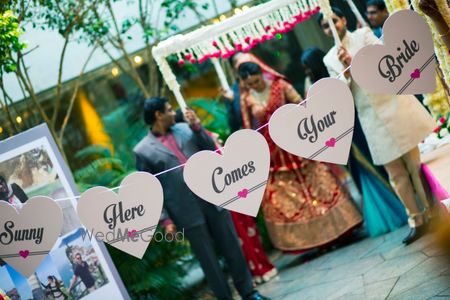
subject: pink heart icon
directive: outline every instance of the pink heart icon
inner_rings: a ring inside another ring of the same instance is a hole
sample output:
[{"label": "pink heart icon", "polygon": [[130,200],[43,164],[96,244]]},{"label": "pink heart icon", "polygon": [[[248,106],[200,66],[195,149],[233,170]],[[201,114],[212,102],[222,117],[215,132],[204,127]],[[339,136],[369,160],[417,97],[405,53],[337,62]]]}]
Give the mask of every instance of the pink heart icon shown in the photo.
[{"label": "pink heart icon", "polygon": [[244,189],[238,192],[239,199],[240,198],[246,198],[248,194],[248,189]]},{"label": "pink heart icon", "polygon": [[329,139],[329,140],[325,142],[325,145],[328,147],[334,147],[336,142],[335,138],[333,138]]},{"label": "pink heart icon", "polygon": [[411,78],[415,79],[420,78],[420,71],[419,69],[415,69],[414,72],[413,72],[410,74]]},{"label": "pink heart icon", "polygon": [[29,250],[20,250],[19,253],[20,256],[25,259],[26,258],[28,257],[30,253]]},{"label": "pink heart icon", "polygon": [[135,237],[137,235],[137,231],[135,230],[130,231],[132,232],[128,231],[127,233],[129,237]]}]

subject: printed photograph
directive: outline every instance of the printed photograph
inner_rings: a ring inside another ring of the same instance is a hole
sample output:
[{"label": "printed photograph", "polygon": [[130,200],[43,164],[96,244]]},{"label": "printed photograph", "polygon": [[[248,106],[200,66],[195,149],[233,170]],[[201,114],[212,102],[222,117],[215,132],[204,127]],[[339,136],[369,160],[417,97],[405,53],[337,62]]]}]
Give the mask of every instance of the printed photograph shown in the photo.
[{"label": "printed photograph", "polygon": [[101,295],[113,295],[117,288],[112,278],[110,267],[101,264],[105,261],[104,255],[99,248],[94,246],[88,238],[81,235],[84,231],[75,209],[76,202],[75,191],[69,182],[71,174],[67,175],[54,152],[47,137],[38,137],[34,136],[25,143],[21,142],[15,147],[10,147],[11,150],[0,153],[0,201],[5,201],[11,204],[19,211],[28,200],[34,196],[47,196],[57,201],[63,212],[63,224],[60,236],[52,250],[35,271],[28,279],[24,277],[0,259],[0,290],[11,299],[27,299],[40,300],[53,299],[57,300],[74,299],[81,299],[97,291]]},{"label": "printed photograph", "polygon": [[[79,299],[93,292],[108,283],[108,279],[100,262],[98,256],[89,240],[83,235],[85,231],[82,227],[62,237],[58,240],[56,245],[50,253],[49,258],[54,263],[50,264],[53,269],[48,268],[43,274],[47,279],[53,271],[58,274],[62,286],[67,287],[67,291],[71,299]],[[38,271],[42,270],[42,264]]]},{"label": "printed photograph", "polygon": [[45,195],[54,199],[67,197],[68,195],[64,187],[44,145],[40,145],[26,152],[20,154],[4,161],[0,161],[0,199],[8,202],[12,204],[24,203],[31,197],[39,195]]}]

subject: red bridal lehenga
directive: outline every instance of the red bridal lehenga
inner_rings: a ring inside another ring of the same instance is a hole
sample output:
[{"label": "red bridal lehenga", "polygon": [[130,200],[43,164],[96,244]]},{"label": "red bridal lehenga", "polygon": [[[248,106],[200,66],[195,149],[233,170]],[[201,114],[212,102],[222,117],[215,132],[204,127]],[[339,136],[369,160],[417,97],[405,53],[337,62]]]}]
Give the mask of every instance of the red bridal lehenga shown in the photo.
[{"label": "red bridal lehenga", "polygon": [[[355,228],[362,222],[362,216],[351,201],[349,194],[332,171],[329,164],[305,159],[290,154],[282,150],[274,144],[269,135],[267,126],[260,130],[268,142],[271,153],[270,175],[262,205],[262,209],[271,241],[276,248],[286,251],[299,251],[326,245]],[[286,95],[296,93],[293,88],[284,77],[253,56],[248,54],[239,59],[238,64],[245,62],[254,62],[262,68],[267,90],[260,93],[241,87],[241,105],[244,124],[246,128],[255,128],[267,123],[276,109],[287,103]],[[256,100],[265,105],[265,115],[259,119],[252,116],[249,104],[259,97],[267,98]]]},{"label": "red bridal lehenga", "polygon": [[[231,217],[239,239],[240,244],[255,283],[262,283],[268,281],[277,275],[277,270],[267,257],[263,248],[260,234],[254,218],[250,216],[231,211],[230,210]],[[218,153],[222,153],[220,151],[221,147],[216,136],[207,130],[207,133],[214,141],[216,145]]]}]

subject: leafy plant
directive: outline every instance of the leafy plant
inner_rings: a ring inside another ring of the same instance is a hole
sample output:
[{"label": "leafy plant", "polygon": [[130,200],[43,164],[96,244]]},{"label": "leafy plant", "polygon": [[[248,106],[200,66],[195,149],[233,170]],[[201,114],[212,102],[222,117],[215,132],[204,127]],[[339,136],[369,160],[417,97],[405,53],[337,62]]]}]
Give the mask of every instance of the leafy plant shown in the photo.
[{"label": "leafy plant", "polygon": [[25,48],[26,44],[20,41],[19,38],[23,31],[19,27],[19,19],[15,16],[11,10],[9,10],[0,15],[0,77],[2,77],[3,73],[7,73],[14,72],[17,68],[16,62],[12,54]]},{"label": "leafy plant", "polygon": [[[169,242],[162,239],[162,241],[157,241],[153,240],[142,260],[130,256],[112,247],[108,246],[108,250],[128,291],[134,299],[182,299],[182,295],[186,294],[185,288],[182,284],[182,279],[186,274],[186,265],[183,263],[190,252],[188,243],[184,241],[180,242]],[[85,166],[74,173],[75,178],[80,189],[82,191],[94,186],[100,186],[113,187],[118,186],[125,176],[134,171],[133,169],[126,168],[124,163],[118,158],[112,155],[110,150],[105,147],[97,145],[93,145],[85,148],[77,153],[76,156],[79,160],[85,162]],[[163,233],[159,227],[156,232]]]},{"label": "leafy plant", "polygon": [[[118,186],[127,175],[135,170],[135,162],[132,152],[133,146],[147,133],[148,128],[142,120],[142,102],[138,100],[130,100],[103,118],[105,129],[110,135],[116,153],[111,152],[109,148],[98,145],[91,145],[77,152],[75,158],[85,166],[75,171],[74,176],[81,191],[91,187],[99,185],[110,187]],[[130,295],[136,299],[189,299],[189,293],[181,281],[186,274],[190,251],[189,245],[186,241],[180,242],[167,242],[163,238],[161,242],[153,240],[142,260],[136,259],[108,245],[108,250]],[[155,234],[163,234],[162,230],[158,228]]]},{"label": "leafy plant", "polygon": [[[208,3],[204,0],[199,1],[187,0],[163,0],[158,2],[150,0],[101,0],[101,5],[96,5],[92,11],[96,18],[88,18],[79,28],[81,38],[92,45],[98,45],[102,50],[121,71],[129,76],[136,84],[142,94],[146,98],[161,95],[165,85],[161,78],[152,54],[152,46],[177,31],[176,21],[188,11],[193,11],[201,23],[205,20],[202,11],[208,8]],[[139,72],[132,58],[132,54],[127,49],[128,42],[134,38],[130,31],[137,27],[142,33],[141,38],[144,44],[143,57],[147,64],[147,71],[145,75]],[[136,7],[133,14],[121,19],[114,9],[112,4],[125,1],[127,5]],[[114,59],[114,51],[122,56],[121,60]]]},{"label": "leafy plant", "polygon": [[110,137],[115,150],[116,156],[122,160],[126,169],[135,169],[135,158],[132,152],[133,147],[148,133],[148,126],[143,122],[142,108],[143,104],[142,99],[138,98],[136,99],[131,99],[106,116],[102,118],[105,129]]},{"label": "leafy plant", "polygon": [[[27,47],[25,43],[20,42],[19,38],[23,32],[19,27],[19,19],[15,16],[11,10],[7,10],[3,13],[0,13],[0,88],[4,91],[3,80],[4,73],[11,73],[16,71],[18,67],[16,61],[13,56],[13,54],[22,50]],[[4,97],[3,101],[0,101],[1,106],[14,130],[18,130],[13,118],[8,101],[7,94],[4,92]]]},{"label": "leafy plant", "polygon": [[[148,299],[189,299],[189,294],[182,282],[182,278],[187,274],[186,261],[186,257],[190,252],[189,245],[185,242],[169,242],[162,239],[162,241],[152,241],[142,260],[127,255],[112,247],[107,247],[129,293],[133,298]],[[158,229],[158,234],[162,234],[162,230]]]},{"label": "leafy plant", "polygon": [[[71,92],[70,99],[63,118],[58,118],[61,112],[63,93],[63,69],[69,42],[74,39],[78,29],[88,20],[95,17],[92,13],[94,7],[102,1],[96,0],[70,1],[46,0],[13,0],[1,5],[0,9],[9,8],[1,15],[0,22],[0,88],[3,98],[2,107],[7,115],[10,125],[18,133],[22,128],[15,123],[9,110],[10,106],[17,111],[13,101],[3,83],[4,73],[13,73],[22,90],[25,100],[31,102],[33,108],[40,116],[35,120],[28,118],[23,123],[26,127],[31,127],[44,121],[48,126],[61,152],[65,156],[62,142],[65,130],[72,111],[79,87],[81,78],[96,48],[94,46],[81,68],[79,76],[75,81],[75,86]],[[30,77],[28,61],[24,57],[35,49],[30,49],[25,53],[26,44],[19,39],[22,32],[27,24],[46,30],[55,30],[60,34],[64,41],[63,45],[58,54],[58,75],[55,84],[55,96],[49,107],[44,107],[38,98],[34,84],[34,80]],[[29,114],[35,114],[30,109]]]},{"label": "leafy plant", "polygon": [[220,139],[224,142],[230,133],[228,126],[227,115],[226,109],[224,105],[212,99],[197,99],[189,102],[189,106],[196,112],[202,122],[202,124],[206,129],[219,135]]}]

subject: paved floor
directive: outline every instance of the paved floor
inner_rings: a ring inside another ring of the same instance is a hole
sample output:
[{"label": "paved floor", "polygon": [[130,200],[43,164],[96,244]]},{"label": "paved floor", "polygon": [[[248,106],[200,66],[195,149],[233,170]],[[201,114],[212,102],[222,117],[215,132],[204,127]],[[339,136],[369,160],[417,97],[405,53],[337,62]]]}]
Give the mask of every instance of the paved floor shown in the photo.
[{"label": "paved floor", "polygon": [[280,271],[279,276],[271,281],[257,288],[261,293],[275,299],[289,300],[314,299],[408,299],[450,299],[450,267],[448,255],[435,246],[431,234],[406,247],[402,245],[401,240],[409,232],[406,226],[395,232],[372,239],[365,239],[358,242],[335,250],[311,259],[305,262],[303,256],[283,255],[274,260]]},{"label": "paved floor", "polygon": [[[428,299],[437,300],[450,299],[450,257],[434,245],[432,235],[427,236],[406,247],[400,242],[408,233],[408,228],[404,227],[396,231],[376,238],[367,238],[355,243],[333,250],[321,255],[289,255],[278,253],[272,259],[279,270],[279,276],[271,281],[257,287],[262,294],[270,297],[274,300],[307,300],[312,299],[325,300],[340,299],[344,300],[385,299],[398,299],[413,300]],[[450,165],[450,144],[425,156],[425,161],[433,173],[445,188],[450,190],[450,177],[448,173]],[[212,292],[204,287],[194,299],[208,300],[214,299]],[[235,298],[239,299],[238,294],[234,291]]]}]

